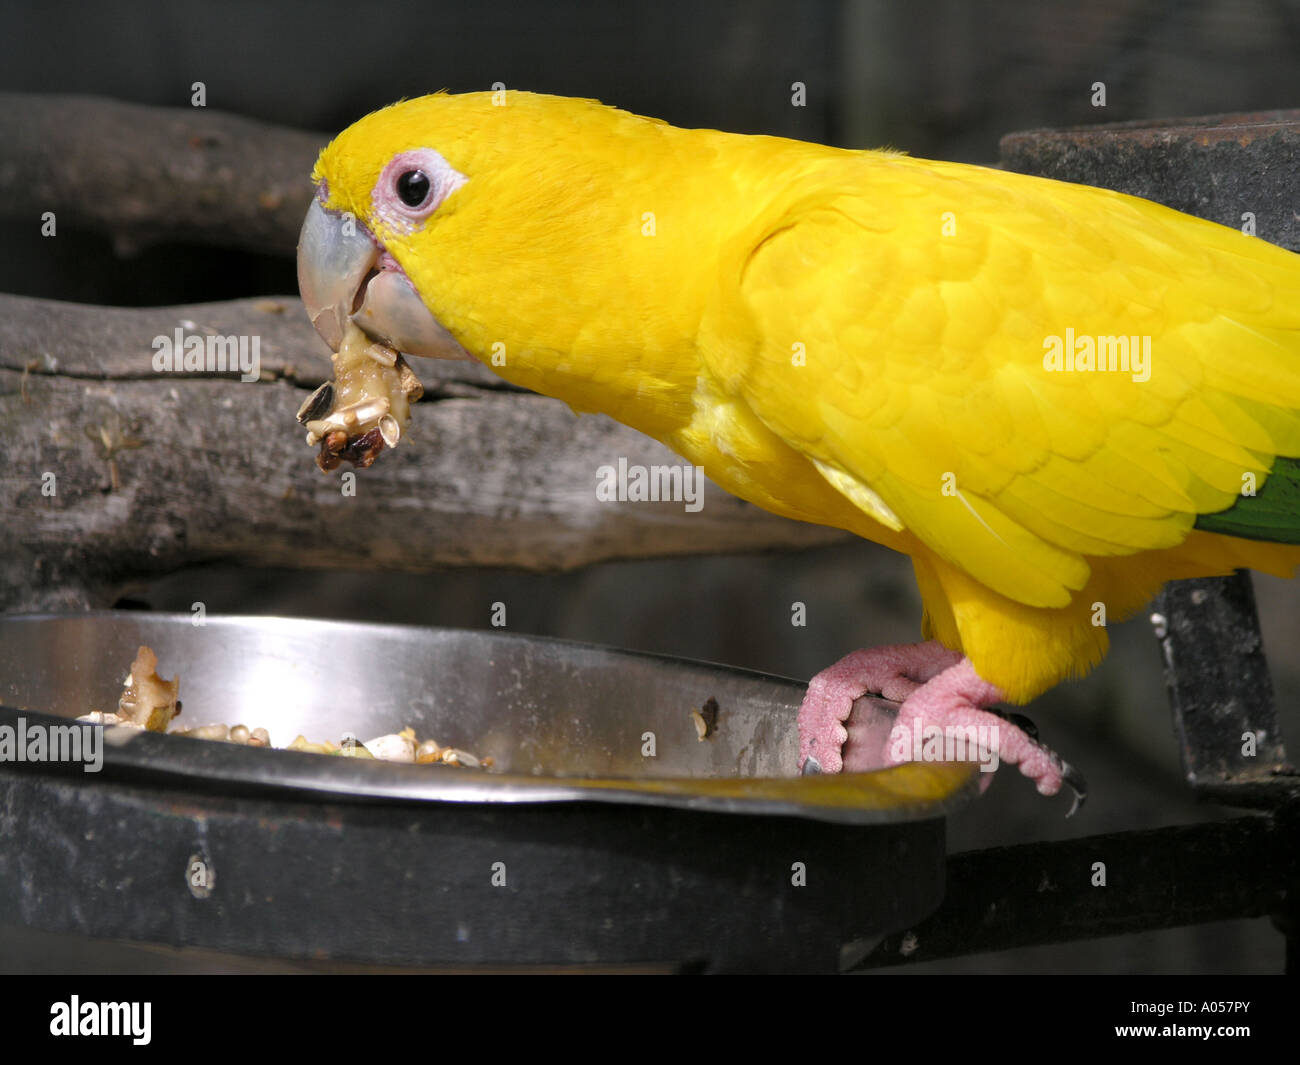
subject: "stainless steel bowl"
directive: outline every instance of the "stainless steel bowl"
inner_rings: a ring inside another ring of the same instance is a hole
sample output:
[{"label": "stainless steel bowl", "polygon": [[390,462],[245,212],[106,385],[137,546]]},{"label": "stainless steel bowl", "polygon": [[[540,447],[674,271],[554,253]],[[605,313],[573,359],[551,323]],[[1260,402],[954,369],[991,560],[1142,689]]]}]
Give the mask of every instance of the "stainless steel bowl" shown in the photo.
[{"label": "stainless steel bowl", "polygon": [[[0,726],[22,717],[46,724],[115,705],[138,647],[151,646],[165,678],[179,674],[183,724],[225,723],[267,727],[275,742],[372,737],[404,728],[494,759],[495,771],[386,763],[121,730],[127,742],[104,747],[103,769],[0,761],[0,954],[9,928],[24,936],[71,933],[111,971],[123,941],[199,949],[211,958],[447,968],[629,964],[697,971],[828,970],[852,964],[885,934],[902,930],[932,911],[943,897],[946,814],[976,791],[973,766],[913,765],[867,773],[798,777],[795,717],[804,687],[794,681],[694,662],[507,634],[271,618],[211,617],[199,626],[186,615],[109,613],[0,618]],[[870,745],[882,747],[894,706],[866,698],[854,709]],[[719,704],[715,730],[701,742],[690,714],[712,697]]]},{"label": "stainless steel bowl", "polygon": [[[115,708],[124,677],[140,644],[157,652],[160,676],[180,675],[181,727],[220,723],[267,727],[274,745],[287,745],[297,735],[336,742],[348,732],[362,741],[412,725],[418,734],[495,760],[493,772],[375,762],[147,734],[107,748],[106,766],[113,771],[212,782],[228,787],[282,788],[356,798],[499,803],[582,801],[637,803],[753,814],[782,814],[861,824],[935,818],[968,800],[975,791],[970,765],[907,765],[870,773],[798,777],[795,717],[804,686],[791,680],[721,666],[556,640],[499,633],[267,617],[208,617],[200,623],[186,615],[102,612],[71,616],[0,617],[0,704],[67,717]],[[884,745],[896,705],[864,697],[854,715]],[[701,742],[690,714],[712,697],[719,704],[716,726]]]}]

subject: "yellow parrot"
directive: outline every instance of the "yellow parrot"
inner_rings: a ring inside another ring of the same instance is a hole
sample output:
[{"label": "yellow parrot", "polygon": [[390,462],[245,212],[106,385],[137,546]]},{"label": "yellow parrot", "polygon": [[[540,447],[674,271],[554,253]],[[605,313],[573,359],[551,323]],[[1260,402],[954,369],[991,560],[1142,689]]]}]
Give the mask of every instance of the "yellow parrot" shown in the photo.
[{"label": "yellow parrot", "polygon": [[[1022,703],[1096,665],[1107,650],[1106,624],[1139,610],[1166,581],[1252,568],[1291,577],[1300,555],[1300,257],[1257,238],[1112,191],[881,151],[853,151],[771,137],[682,129],[587,100],[513,92],[433,95],[396,104],[356,122],[323,150],[312,175],[318,189],[300,240],[299,277],[305,304],[323,338],[336,350],[358,330],[408,354],[481,359],[507,381],[565,401],[577,412],[603,412],[665,443],[728,491],[782,516],[841,528],[911,556],[924,604],[922,643],[857,652],[813,678],[799,716],[802,758],[829,772],[841,770],[851,702],[868,690],[902,701],[899,728],[995,725],[999,755],[1052,795],[1070,774],[1059,758],[987,708],[998,702]],[[368,459],[399,432],[389,418],[381,441],[371,416]],[[889,764],[912,757],[905,744],[886,753]]]}]

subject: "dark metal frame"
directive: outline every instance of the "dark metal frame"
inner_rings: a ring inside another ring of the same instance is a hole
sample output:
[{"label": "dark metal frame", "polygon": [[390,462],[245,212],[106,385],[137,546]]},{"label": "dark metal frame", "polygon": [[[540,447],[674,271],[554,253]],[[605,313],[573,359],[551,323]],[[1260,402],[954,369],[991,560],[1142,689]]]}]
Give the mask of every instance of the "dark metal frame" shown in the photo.
[{"label": "dark metal frame", "polygon": [[[1199,799],[1259,811],[1232,820],[969,852],[949,857],[944,905],[915,928],[887,938],[858,966],[864,968],[923,962],[947,957],[1227,920],[1271,916],[1286,940],[1286,971],[1300,973],[1300,775],[1287,763],[1248,572],[1240,571],[1231,577],[1171,582],[1157,598],[1151,620],[1162,649],[1166,680],[1185,777]],[[1099,854],[1107,856],[1107,886],[1105,891],[1062,890],[1063,885],[1081,883]],[[1247,733],[1257,737],[1254,756],[1243,753]]]}]

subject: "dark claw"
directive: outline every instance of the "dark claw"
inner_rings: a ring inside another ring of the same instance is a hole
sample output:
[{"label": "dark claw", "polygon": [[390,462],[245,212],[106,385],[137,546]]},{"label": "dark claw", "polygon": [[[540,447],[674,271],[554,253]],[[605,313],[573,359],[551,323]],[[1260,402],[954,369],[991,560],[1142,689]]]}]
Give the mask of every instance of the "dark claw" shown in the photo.
[{"label": "dark claw", "polygon": [[823,769],[814,756],[810,755],[806,758],[800,775],[811,775],[823,773]]},{"label": "dark claw", "polygon": [[1039,731],[1035,723],[1027,716],[1014,711],[990,708],[990,712],[994,713],[1022,731],[1032,739],[1037,740],[1039,736]]},{"label": "dark claw", "polygon": [[994,713],[1022,731],[1038,746],[1055,760],[1061,770],[1063,781],[1071,790],[1072,804],[1066,815],[1067,819],[1073,817],[1085,803],[1087,798],[1087,786],[1083,776],[1076,768],[1060,759],[1056,754],[1039,741],[1039,732],[1033,721],[1025,715],[1013,711],[989,707],[990,712]]},{"label": "dark claw", "polygon": [[1072,790],[1072,804],[1066,815],[1067,819],[1073,817],[1085,803],[1087,798],[1087,785],[1081,773],[1067,762],[1061,762],[1063,782]]}]

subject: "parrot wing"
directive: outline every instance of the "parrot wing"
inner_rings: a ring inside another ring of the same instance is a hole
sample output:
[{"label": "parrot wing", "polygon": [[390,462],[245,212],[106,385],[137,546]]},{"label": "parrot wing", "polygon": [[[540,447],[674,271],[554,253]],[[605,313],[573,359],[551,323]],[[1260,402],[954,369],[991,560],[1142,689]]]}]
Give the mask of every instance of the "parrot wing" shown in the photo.
[{"label": "parrot wing", "polygon": [[[878,153],[851,153],[816,182],[793,185],[731,241],[702,335],[703,360],[724,391],[744,403],[864,513],[895,530],[903,528],[988,587],[1028,606],[1061,607],[1089,580],[1088,556],[1123,555],[1179,545],[1199,516],[1229,510],[1252,484],[1263,485],[1278,455],[1300,455],[1300,258],[1255,238],[1121,194],[1007,173]],[[1088,370],[1086,337],[1106,370]]]}]

